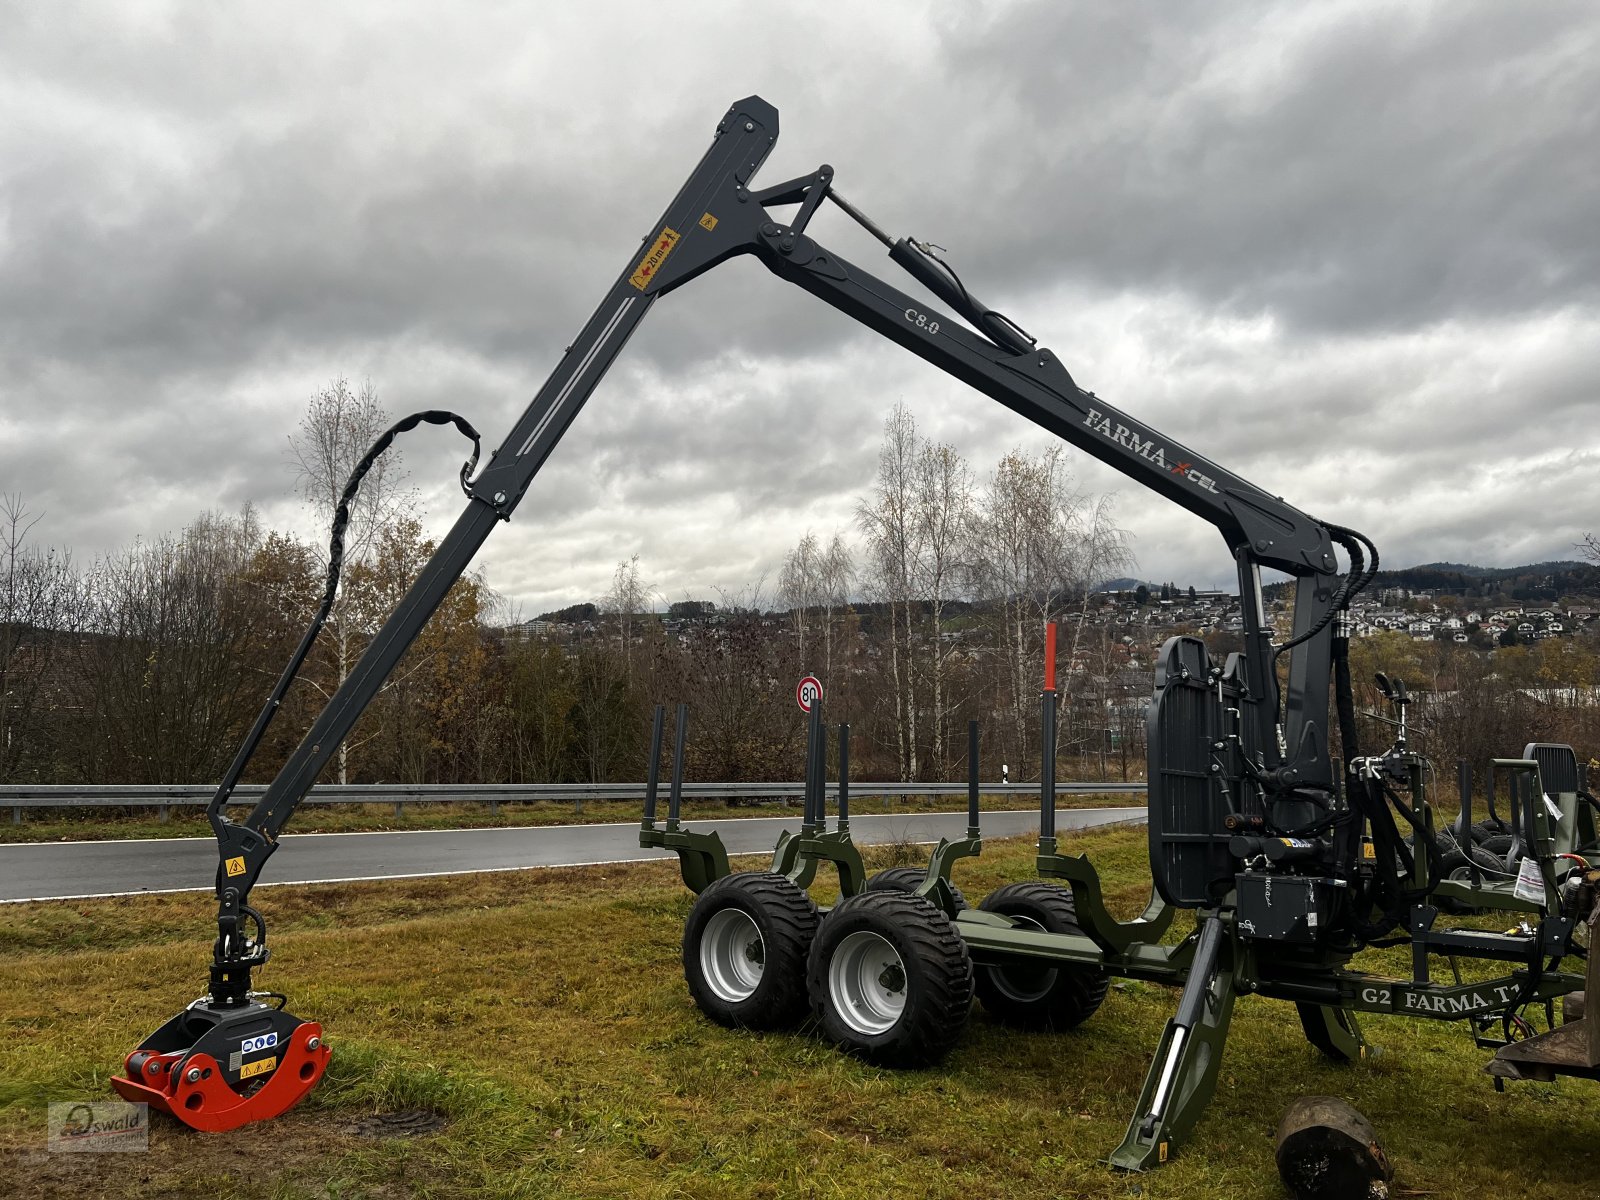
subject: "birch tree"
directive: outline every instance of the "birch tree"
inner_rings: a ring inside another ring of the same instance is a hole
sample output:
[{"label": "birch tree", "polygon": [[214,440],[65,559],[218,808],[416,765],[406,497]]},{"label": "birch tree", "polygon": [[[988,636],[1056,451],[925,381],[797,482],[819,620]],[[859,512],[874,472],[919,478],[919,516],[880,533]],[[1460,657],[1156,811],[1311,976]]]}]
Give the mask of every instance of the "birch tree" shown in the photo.
[{"label": "birch tree", "polygon": [[1000,462],[984,490],[971,526],[973,581],[997,613],[997,633],[1005,665],[1007,701],[1019,755],[1024,752],[1038,662],[1038,649],[1046,622],[1062,616],[1071,602],[1076,604],[1076,618],[1067,650],[1069,671],[1080,646],[1092,586],[1129,562],[1126,536],[1115,524],[1111,497],[1090,498],[1074,487],[1062,447],[1053,447],[1035,455],[1015,449]]},{"label": "birch tree", "polygon": [[911,412],[899,403],[886,420],[875,481],[870,495],[857,504],[857,521],[866,536],[873,595],[886,605],[890,624],[889,648],[897,748],[903,781],[915,779],[918,773],[917,690],[913,648],[914,632],[915,581],[922,550],[922,530],[918,521],[915,501],[921,444]]},{"label": "birch tree", "polygon": [[783,600],[789,607],[801,663],[808,669],[817,669],[818,664],[807,653],[808,640],[813,641],[812,654],[815,650],[813,628],[818,630],[822,644],[820,665],[825,683],[831,684],[833,675],[833,650],[836,616],[848,603],[849,590],[855,573],[853,556],[842,535],[836,531],[825,550],[814,533],[809,530],[785,558],[779,581],[779,590]]},{"label": "birch tree", "polygon": [[[369,381],[355,392],[343,377],[335,379],[311,398],[297,434],[290,436],[291,455],[297,470],[297,485],[322,530],[328,529],[351,472],[390,422]],[[344,561],[347,567],[371,564],[380,541],[413,511],[414,499],[402,486],[404,476],[398,450],[391,447],[370,469],[352,506],[344,541]],[[327,699],[344,683],[371,634],[355,618],[347,587],[342,585],[318,643],[332,678],[320,683],[312,671],[306,679]],[[337,750],[338,783],[349,782],[349,757],[361,741],[345,738]],[[324,538],[313,538],[313,545],[320,548]]]},{"label": "birch tree", "polygon": [[822,591],[823,555],[816,537],[809,529],[798,543],[785,557],[779,580],[779,590],[784,603],[788,605],[794,625],[798,651],[803,664],[808,662],[806,650],[808,625],[813,609],[819,606]]},{"label": "birch tree", "polygon": [[636,627],[639,619],[651,606],[652,589],[641,579],[639,568],[639,555],[634,555],[631,559],[619,562],[614,573],[612,585],[603,602],[603,610],[615,618],[624,671],[631,686],[634,674],[632,646]]},{"label": "birch tree", "polygon": [[973,473],[964,459],[948,444],[923,443],[917,458],[914,500],[918,547],[917,585],[929,608],[931,641],[928,655],[930,700],[931,750],[936,777],[943,779],[947,763],[946,728],[949,705],[946,686],[949,651],[944,642],[944,613],[963,571],[963,552],[970,547],[973,497]]},{"label": "birch tree", "polygon": [[1053,462],[1041,462],[1016,449],[1001,460],[988,480],[971,526],[971,567],[975,588],[984,597],[994,618],[996,639],[1003,663],[1004,693],[1015,742],[1011,756],[1020,760],[1027,744],[1026,727],[1029,710],[1034,594],[1038,586],[1045,538],[1042,530],[1051,512]]},{"label": "birch tree", "polygon": [[842,535],[836,531],[820,561],[818,576],[818,593],[823,612],[824,666],[825,678],[831,686],[833,680],[833,660],[835,625],[837,614],[848,606],[850,589],[855,575],[853,555]]}]

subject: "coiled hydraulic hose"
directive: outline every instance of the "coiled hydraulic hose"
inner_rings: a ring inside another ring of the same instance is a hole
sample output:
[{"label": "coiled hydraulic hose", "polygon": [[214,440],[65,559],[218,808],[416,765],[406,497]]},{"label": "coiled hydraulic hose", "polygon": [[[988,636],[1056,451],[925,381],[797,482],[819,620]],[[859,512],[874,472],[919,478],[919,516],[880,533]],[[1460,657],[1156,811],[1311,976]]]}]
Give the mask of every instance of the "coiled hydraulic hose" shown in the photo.
[{"label": "coiled hydraulic hose", "polygon": [[222,811],[317,638],[333,606],[342,569],[345,535],[350,519],[350,507],[364,479],[378,458],[389,449],[396,437],[424,423],[442,425],[451,424],[472,441],[474,450],[459,472],[462,490],[470,496],[469,480],[481,454],[480,434],[464,417],[446,410],[427,410],[407,416],[384,431],[353,468],[335,510],[330,537],[328,569],[321,604],[272,691],[266,703],[225,774],[206,812],[214,830],[220,832]]}]

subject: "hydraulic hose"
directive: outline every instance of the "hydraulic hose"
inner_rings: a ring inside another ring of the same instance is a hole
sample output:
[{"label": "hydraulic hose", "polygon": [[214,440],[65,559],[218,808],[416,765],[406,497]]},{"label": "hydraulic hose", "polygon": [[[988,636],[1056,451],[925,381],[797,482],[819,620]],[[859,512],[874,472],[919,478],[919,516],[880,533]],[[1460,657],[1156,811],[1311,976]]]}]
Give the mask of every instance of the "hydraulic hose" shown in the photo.
[{"label": "hydraulic hose", "polygon": [[350,519],[350,507],[366,475],[399,434],[410,431],[422,423],[452,424],[473,443],[472,454],[459,471],[462,489],[470,496],[468,482],[481,452],[481,436],[466,419],[450,411],[427,410],[407,416],[384,431],[353,468],[335,510],[330,539],[327,574],[321,604],[225,774],[206,812],[213,828],[220,835],[222,811],[310,651],[332,609],[342,571],[345,535]]}]

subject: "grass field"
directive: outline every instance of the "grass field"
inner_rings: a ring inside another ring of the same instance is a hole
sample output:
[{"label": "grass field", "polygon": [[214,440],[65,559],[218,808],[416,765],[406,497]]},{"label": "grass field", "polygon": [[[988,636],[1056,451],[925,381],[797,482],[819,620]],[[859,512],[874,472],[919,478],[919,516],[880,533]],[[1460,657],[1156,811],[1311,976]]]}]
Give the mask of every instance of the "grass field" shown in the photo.
[{"label": "grass field", "polygon": [[[323,1021],[335,1055],[327,1079],[300,1108],[279,1121],[207,1137],[156,1118],[149,1155],[48,1155],[43,1152],[45,1101],[110,1097],[107,1076],[129,1048],[201,990],[213,905],[196,895],[0,906],[0,1197],[86,1197],[675,1197],[1280,1197],[1271,1138],[1282,1108],[1301,1093],[1342,1094],[1371,1118],[1397,1166],[1397,1196],[1561,1198],[1588,1195],[1600,1173],[1600,1090],[1573,1081],[1494,1090],[1463,1027],[1380,1017],[1364,1022],[1382,1057],[1354,1068],[1326,1064],[1303,1042],[1292,1007],[1247,997],[1239,1002],[1218,1096],[1194,1138],[1175,1161],[1151,1175],[1117,1175],[1097,1161],[1119,1141],[1174,993],[1148,984],[1120,985],[1089,1024],[1067,1035],[1023,1035],[1000,1028],[975,1009],[965,1040],[940,1068],[903,1074],[877,1070],[839,1054],[807,1034],[751,1036],[710,1025],[691,1006],[681,976],[678,938],[692,899],[667,863],[272,890],[265,899],[277,955],[258,983],[289,993],[291,1011]],[[1128,915],[1145,900],[1144,832],[1121,829],[1070,838],[1102,867],[1115,908]],[[956,879],[974,901],[1000,883],[1031,875],[1032,845],[1012,841],[958,864]],[[431,1137],[374,1139],[358,1133],[361,1118],[415,1108],[441,1113],[447,1125]],[[1394,950],[1376,966],[1400,969]]]},{"label": "grass field", "polygon": [[[641,819],[642,800],[585,802],[580,809],[571,804],[543,802],[501,805],[497,811],[482,803],[411,803],[396,817],[392,804],[303,805],[295,814],[289,833],[358,832],[628,822]],[[27,810],[21,823],[0,822],[0,844],[52,841],[211,836],[201,807],[173,807],[164,823],[152,810],[138,809],[132,815],[100,809]],[[800,810],[799,798],[788,804],[774,803],[734,807],[722,800],[684,800],[680,814],[687,820],[720,820],[781,816]],[[965,808],[964,796],[907,796],[887,798],[856,797],[850,808],[856,814],[958,811]],[[1102,795],[1062,795],[1057,799],[1059,808],[1142,805],[1142,795],[1122,793]],[[1035,795],[997,794],[983,797],[984,810],[1028,810],[1039,806]],[[663,788],[658,815],[666,814],[666,796]],[[244,810],[234,810],[235,819],[243,819]]]}]

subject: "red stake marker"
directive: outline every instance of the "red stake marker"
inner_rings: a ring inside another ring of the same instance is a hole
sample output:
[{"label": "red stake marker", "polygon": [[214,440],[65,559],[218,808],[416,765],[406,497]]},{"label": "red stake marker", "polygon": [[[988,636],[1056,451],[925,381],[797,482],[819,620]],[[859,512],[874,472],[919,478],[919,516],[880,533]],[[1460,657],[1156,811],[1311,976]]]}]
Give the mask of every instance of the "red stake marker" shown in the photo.
[{"label": "red stake marker", "polygon": [[1045,675],[1044,690],[1052,693],[1056,690],[1055,680],[1056,668],[1056,624],[1050,621],[1046,627],[1045,662]]}]

